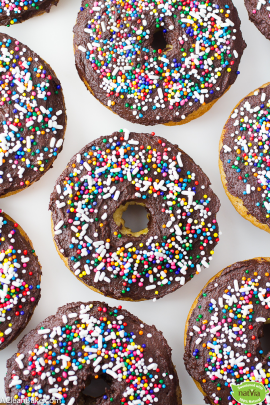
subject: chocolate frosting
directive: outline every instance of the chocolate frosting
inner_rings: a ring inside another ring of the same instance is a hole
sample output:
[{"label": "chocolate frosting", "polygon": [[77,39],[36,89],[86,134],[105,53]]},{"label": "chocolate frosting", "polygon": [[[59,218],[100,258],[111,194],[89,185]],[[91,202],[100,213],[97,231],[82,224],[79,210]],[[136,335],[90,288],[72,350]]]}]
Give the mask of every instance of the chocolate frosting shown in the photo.
[{"label": "chocolate frosting", "polygon": [[[1,12],[0,17],[0,25],[5,25],[9,26],[17,23],[21,23],[37,15],[39,15],[45,12],[49,13],[53,5],[58,5],[59,0],[39,0],[37,2],[32,1],[31,5],[29,0],[27,9],[24,8],[24,6],[16,6],[16,8],[11,10],[9,16],[6,11],[6,7],[0,7]],[[7,2],[12,6],[14,5],[14,0]],[[22,8],[18,13],[18,7]],[[33,3],[35,5],[33,8]]]},{"label": "chocolate frosting", "polygon": [[[7,396],[12,398],[27,387],[32,387],[32,393],[41,388],[40,399],[47,395],[47,399],[53,397],[51,389],[56,387],[65,394],[62,400],[66,404],[86,404],[107,405],[112,403],[121,404],[133,403],[132,399],[140,399],[142,404],[149,404],[147,396],[156,399],[155,403],[165,405],[182,405],[179,396],[179,381],[171,359],[171,350],[162,333],[153,326],[146,325],[135,316],[119,307],[113,308],[102,302],[93,302],[85,303],[79,302],[68,304],[58,309],[56,315],[48,317],[22,339],[18,345],[18,351],[22,363],[20,368],[16,354],[7,361],[7,375],[5,379],[5,392]],[[81,393],[93,378],[104,378],[111,385],[106,391],[104,396],[93,400]],[[15,374],[21,380],[20,388],[11,385]],[[107,372],[119,364],[127,367],[115,371]],[[64,367],[64,360],[66,356],[72,360]],[[41,367],[41,372],[35,372],[39,363]],[[46,331],[46,335],[39,333],[42,329]],[[29,351],[32,357],[28,365]],[[136,380],[139,376],[144,385]],[[39,360],[40,358],[47,359],[46,363]],[[134,361],[128,366],[131,356]],[[100,347],[99,352],[96,348],[91,352],[91,348]],[[100,359],[95,366],[96,357]],[[71,346],[71,350],[62,349]],[[25,374],[25,370],[30,370],[29,374]],[[145,376],[145,366],[148,372]],[[54,338],[49,337],[53,332]],[[59,326],[63,329],[58,332]],[[75,337],[73,331],[77,330]],[[131,391],[127,396],[126,391]],[[82,358],[86,359],[83,363]],[[69,330],[66,325],[70,326]]]},{"label": "chocolate frosting", "polygon": [[29,241],[27,236],[19,226],[9,217],[0,210],[0,235],[1,239],[0,246],[0,273],[1,271],[0,286],[0,350],[6,348],[25,328],[33,314],[34,310],[40,299],[40,290],[41,268],[36,255]]},{"label": "chocolate frosting", "polygon": [[261,3],[261,7],[258,11],[257,6],[259,2],[258,0],[245,0],[244,2],[247,9],[250,21],[252,21],[261,33],[268,39],[270,39],[270,11],[266,9],[268,8],[270,4],[268,0],[266,0],[266,4]]},{"label": "chocolate frosting", "polygon": [[[51,212],[55,231],[54,240],[61,254],[67,259],[70,270],[83,282],[98,289],[102,294],[117,298],[136,300],[158,298],[176,290],[192,278],[204,266],[208,267],[214,248],[218,241],[218,226],[216,216],[220,206],[218,198],[211,189],[209,179],[187,154],[163,138],[146,134],[128,133],[126,138],[126,132],[116,132],[109,136],[103,136],[85,146],[78,154],[74,155],[67,167],[58,179],[51,195],[49,208]],[[114,221],[113,215],[117,208],[128,201],[143,203],[150,214],[147,234],[138,237],[122,234],[121,229]],[[113,163],[118,177],[108,187],[109,168],[94,175],[96,167],[110,159],[115,152],[116,159]],[[124,254],[123,261],[117,259],[116,252]],[[129,181],[129,166],[135,171]],[[99,280],[97,270],[104,276],[104,269],[106,278]],[[104,268],[98,258],[100,252],[103,256]],[[96,161],[88,160],[90,152],[93,157]],[[110,259],[120,264],[110,265]],[[88,183],[90,173],[92,178],[90,187]],[[101,245],[107,246],[105,254]],[[71,185],[71,189],[66,187],[67,181]],[[79,200],[83,210],[78,205]],[[147,186],[153,189],[146,190]],[[97,162],[97,166],[91,162]]]},{"label": "chocolate frosting", "polygon": [[[226,124],[222,136],[223,136],[222,147],[220,153],[220,157],[226,177],[226,187],[231,195],[241,199],[248,212],[263,224],[270,226],[270,220],[268,212],[264,203],[268,204],[269,200],[270,181],[268,177],[268,173],[270,169],[269,149],[269,137],[270,133],[267,125],[270,119],[270,86],[261,88],[250,96],[243,99],[233,112]],[[244,144],[240,145],[237,141],[239,136],[243,137]],[[247,193],[247,185],[250,185],[250,193]],[[241,127],[239,123],[240,119],[244,120],[241,124]],[[246,108],[248,101],[250,108]],[[248,165],[244,164],[249,161]]]},{"label": "chocolate frosting", "polygon": [[[208,7],[207,14],[198,14],[203,8],[192,9],[191,14],[186,2],[177,1],[178,11],[175,3],[168,3],[172,12],[165,7],[161,10],[155,3],[158,15],[147,9],[144,13],[137,10],[131,13],[130,8],[125,8],[125,14],[120,3],[116,6],[117,12],[110,8],[110,3],[102,1],[97,3],[93,0],[83,0],[74,30],[74,43],[76,67],[81,78],[99,101],[121,117],[129,121],[146,125],[152,125],[171,122],[180,122],[199,109],[204,103],[208,104],[222,96],[229,87],[236,79],[240,60],[246,45],[242,37],[238,13],[231,0],[215,0],[213,7],[201,1],[199,7]],[[167,44],[171,45],[165,51],[154,53],[154,32],[162,29]],[[197,17],[196,26],[207,21],[214,34],[209,37],[209,32],[204,33],[199,29],[187,27],[187,17],[193,18]],[[125,86],[120,90],[114,91],[116,82],[120,85],[125,81]],[[141,10],[149,4],[142,2]],[[222,9],[221,16],[213,14]],[[106,52],[110,52],[110,62]],[[93,29],[93,20],[97,25]],[[140,104],[136,104],[139,95]],[[96,41],[98,48],[93,48]],[[224,10],[228,13],[225,19]],[[153,58],[158,59],[153,64]],[[158,24],[156,17],[160,17]],[[169,101],[177,98],[178,101]],[[219,21],[216,26],[215,21]]]},{"label": "chocolate frosting", "polygon": [[[268,389],[267,380],[263,377],[264,373],[269,373],[269,353],[263,354],[259,340],[263,335],[263,324],[269,317],[269,309],[267,300],[270,295],[269,283],[270,263],[264,259],[260,258],[236,263],[226,268],[203,288],[188,319],[188,326],[186,334],[186,344],[184,358],[185,365],[188,372],[194,380],[198,381],[205,394],[205,402],[209,404],[234,404],[230,386],[231,383],[238,385],[245,381],[255,381],[262,382]],[[237,291],[237,284],[240,288],[251,284],[255,287],[251,287],[252,295],[247,291],[242,293]],[[216,361],[212,359],[216,356],[220,359]],[[211,334],[208,329],[214,328]],[[245,319],[242,319],[245,311]],[[214,345],[218,345],[216,351]],[[215,356],[210,352],[216,352]],[[254,372],[255,368],[259,372]],[[228,302],[232,299],[232,303]]]},{"label": "chocolate frosting", "polygon": [[33,51],[15,39],[5,34],[0,34],[0,62],[2,62],[0,70],[1,95],[5,101],[1,100],[0,111],[1,140],[0,145],[0,196],[19,191],[36,181],[51,167],[53,162],[62,149],[66,125],[66,117],[64,100],[60,82],[51,67]]}]

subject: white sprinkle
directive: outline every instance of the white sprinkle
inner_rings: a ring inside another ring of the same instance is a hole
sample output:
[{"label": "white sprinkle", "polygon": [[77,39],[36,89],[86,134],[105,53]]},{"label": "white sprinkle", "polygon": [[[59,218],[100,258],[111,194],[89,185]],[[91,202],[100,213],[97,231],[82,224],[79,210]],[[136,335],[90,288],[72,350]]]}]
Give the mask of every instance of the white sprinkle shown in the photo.
[{"label": "white sprinkle", "polygon": [[129,138],[130,131],[127,129],[123,129],[124,133],[124,140],[128,140]]},{"label": "white sprinkle", "polygon": [[79,315],[76,313],[69,313],[68,316],[70,318],[75,318]]},{"label": "white sprinkle", "polygon": [[56,146],[55,144],[56,148],[60,148],[61,147],[63,143],[63,139],[59,139],[56,144]]},{"label": "white sprinkle", "polygon": [[56,226],[55,227],[56,232],[58,229],[59,229],[63,226],[64,222],[62,219],[61,222],[60,220]]},{"label": "white sprinkle", "polygon": [[258,317],[257,319],[256,317],[256,322],[266,322],[266,319],[262,317]]},{"label": "white sprinkle", "polygon": [[110,375],[115,379],[117,379],[117,377],[118,377],[116,373],[111,370],[107,369],[106,368],[106,373]]},{"label": "white sprinkle", "polygon": [[50,329],[40,329],[39,331],[38,329],[38,334],[42,335],[45,334],[49,334],[50,333]]},{"label": "white sprinkle", "polygon": [[81,45],[79,45],[78,48],[80,51],[85,52],[86,52],[86,49]]},{"label": "white sprinkle", "polygon": [[148,285],[150,286],[146,286],[145,289],[147,290],[151,290],[156,288],[156,285]]},{"label": "white sprinkle", "polygon": [[24,367],[22,360],[23,360],[25,356],[23,355],[25,354],[21,354],[17,357],[16,358],[15,360],[18,364],[20,369],[23,369]]},{"label": "white sprinkle", "polygon": [[163,99],[163,92],[161,88],[159,86],[158,91],[158,95],[160,99]]},{"label": "white sprinkle", "polygon": [[181,158],[181,152],[178,152],[177,159],[177,160],[179,167],[183,167],[183,164]]},{"label": "white sprinkle", "polygon": [[83,165],[89,173],[90,171],[91,173],[91,168],[87,162],[84,162]]},{"label": "white sprinkle", "polygon": [[68,320],[65,314],[64,316],[63,314],[62,319],[64,324],[67,324]]},{"label": "white sprinkle", "polygon": [[94,281],[95,283],[99,281],[100,271],[97,271],[95,275]]}]

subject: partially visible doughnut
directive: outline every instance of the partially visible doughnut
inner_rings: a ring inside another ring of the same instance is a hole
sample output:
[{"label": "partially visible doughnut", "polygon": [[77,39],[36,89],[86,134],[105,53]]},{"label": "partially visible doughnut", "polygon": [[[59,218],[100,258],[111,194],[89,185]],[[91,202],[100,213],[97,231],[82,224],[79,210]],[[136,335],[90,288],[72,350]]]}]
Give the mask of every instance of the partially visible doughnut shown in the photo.
[{"label": "partially visible doughnut", "polygon": [[83,0],[74,29],[74,46],[76,66],[80,77],[88,89],[101,103],[126,120],[145,125],[165,124],[174,125],[186,123],[204,114],[229,88],[236,80],[239,64],[246,45],[242,37],[238,13],[231,0],[195,1],[170,0],[166,1],[128,0],[124,1],[100,0]]},{"label": "partially visible doughnut", "polygon": [[259,31],[268,39],[270,39],[270,11],[269,9],[270,5],[269,0],[244,0],[245,5],[247,9],[250,21],[252,21]]},{"label": "partially visible doughnut", "polygon": [[58,4],[59,0],[1,0],[0,5],[0,25],[4,25],[8,26],[23,22],[33,17],[38,16],[46,12],[49,13],[52,6]]},{"label": "partially visible doughnut", "polygon": [[31,241],[22,228],[11,218],[0,209],[0,350],[5,348],[16,339],[25,328],[30,320],[37,305],[40,299],[41,266],[40,265]]},{"label": "partially visible doughnut", "polygon": [[225,125],[220,140],[220,149],[219,166],[221,175],[221,179],[226,193],[236,210],[246,219],[256,226],[270,233],[270,158],[269,154],[270,140],[270,83],[267,83],[249,94],[236,105]]},{"label": "partially visible doughnut", "polygon": [[66,115],[64,99],[60,83],[51,67],[33,51],[15,39],[0,32],[0,169],[0,197],[4,197],[21,191],[40,179],[51,166],[62,149],[66,126]]},{"label": "partially visible doughnut", "polygon": [[238,262],[222,270],[207,283],[193,303],[187,319],[185,331],[185,348],[184,361],[187,370],[204,396],[206,404],[221,405],[233,405],[237,403],[232,396],[231,384],[237,385],[243,382],[254,381],[262,383],[267,391],[265,403],[270,403],[269,389],[270,385],[269,375],[270,371],[269,353],[264,353],[259,339],[264,335],[263,325],[269,321],[270,317],[269,303],[270,299],[270,258],[255,258],[255,259]]},{"label": "partially visible doughnut", "polygon": [[[182,405],[181,393],[177,374],[171,359],[171,350],[165,338],[155,327],[145,324],[135,316],[119,307],[113,308],[102,302],[95,302],[83,303],[79,302],[68,304],[59,308],[56,314],[47,318],[23,338],[18,345],[18,352],[7,361],[7,375],[5,379],[5,393],[11,400],[35,398],[37,402],[53,403],[57,400],[66,405],[84,405],[88,404],[108,405],[112,403],[119,405],[146,405],[150,404],[165,405]],[[101,397],[95,399],[83,394],[84,388],[89,385],[90,380],[101,378],[106,380],[110,386]]]}]

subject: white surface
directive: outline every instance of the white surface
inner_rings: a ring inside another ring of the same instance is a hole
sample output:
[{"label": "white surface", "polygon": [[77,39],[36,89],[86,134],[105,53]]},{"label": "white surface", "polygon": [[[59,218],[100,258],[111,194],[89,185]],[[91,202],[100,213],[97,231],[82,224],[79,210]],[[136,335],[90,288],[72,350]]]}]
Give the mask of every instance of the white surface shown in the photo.
[{"label": "white surface", "polygon": [[221,183],[218,167],[218,144],[223,125],[237,102],[255,88],[270,80],[269,68],[270,64],[270,41],[266,40],[249,20],[242,0],[235,1],[242,21],[242,31],[248,46],[244,53],[240,67],[241,74],[227,94],[204,116],[186,125],[173,127],[159,126],[152,128],[128,123],[105,108],[87,91],[77,74],[74,63],[72,39],[72,30],[80,4],[80,0],[60,0],[59,7],[54,7],[49,15],[43,15],[16,26],[0,29],[24,43],[34,50],[52,66],[62,83],[67,107],[68,123],[64,148],[52,168],[40,181],[21,193],[1,200],[1,207],[21,225],[31,238],[43,268],[42,287],[42,298],[28,326],[18,339],[0,354],[0,403],[4,393],[5,362],[16,350],[16,344],[24,335],[46,317],[56,312],[57,307],[72,301],[87,300],[103,300],[114,306],[119,305],[117,301],[105,298],[93,292],[77,280],[66,268],[55,250],[50,230],[50,214],[48,210],[49,197],[56,180],[73,154],[90,141],[102,135],[108,135],[124,126],[134,131],[154,132],[176,143],[189,154],[211,179],[213,189],[221,201],[221,208],[218,219],[222,234],[210,268],[205,270],[198,276],[176,292],[155,302],[131,303],[121,302],[124,308],[132,312],[148,324],[155,324],[158,329],[162,330],[172,349],[173,360],[178,372],[184,404],[204,404],[203,398],[185,369],[183,361],[183,341],[185,321],[190,307],[199,292],[209,279],[224,267],[238,261],[259,256],[270,256],[269,242],[270,235],[244,220],[235,210],[226,196]]}]

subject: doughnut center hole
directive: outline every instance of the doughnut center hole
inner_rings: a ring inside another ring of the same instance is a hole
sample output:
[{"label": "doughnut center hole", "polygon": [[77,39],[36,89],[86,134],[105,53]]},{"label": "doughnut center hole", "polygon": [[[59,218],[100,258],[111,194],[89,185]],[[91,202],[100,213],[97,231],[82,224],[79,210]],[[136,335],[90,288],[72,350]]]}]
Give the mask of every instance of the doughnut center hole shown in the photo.
[{"label": "doughnut center hole", "polygon": [[125,235],[129,235],[137,237],[148,233],[148,225],[150,217],[150,214],[148,210],[142,202],[132,201],[128,201],[118,207],[113,216],[115,223],[119,226],[121,234]]},{"label": "doughnut center hole", "polygon": [[165,53],[172,49],[172,45],[168,44],[165,37],[163,30],[163,28],[159,28],[154,32],[153,39],[151,46],[154,50],[158,51],[159,50],[163,51]]},{"label": "doughnut center hole", "polygon": [[262,336],[259,338],[261,347],[261,350],[263,350],[263,355],[266,356],[270,351],[270,323],[268,320],[263,326],[262,332]]},{"label": "doughnut center hole", "polygon": [[98,398],[104,395],[106,391],[106,389],[109,389],[110,385],[104,378],[101,377],[97,379],[92,378],[87,380],[85,389],[82,391],[82,395],[85,399],[86,400],[85,404],[87,402],[87,398],[84,397],[97,398]]}]

